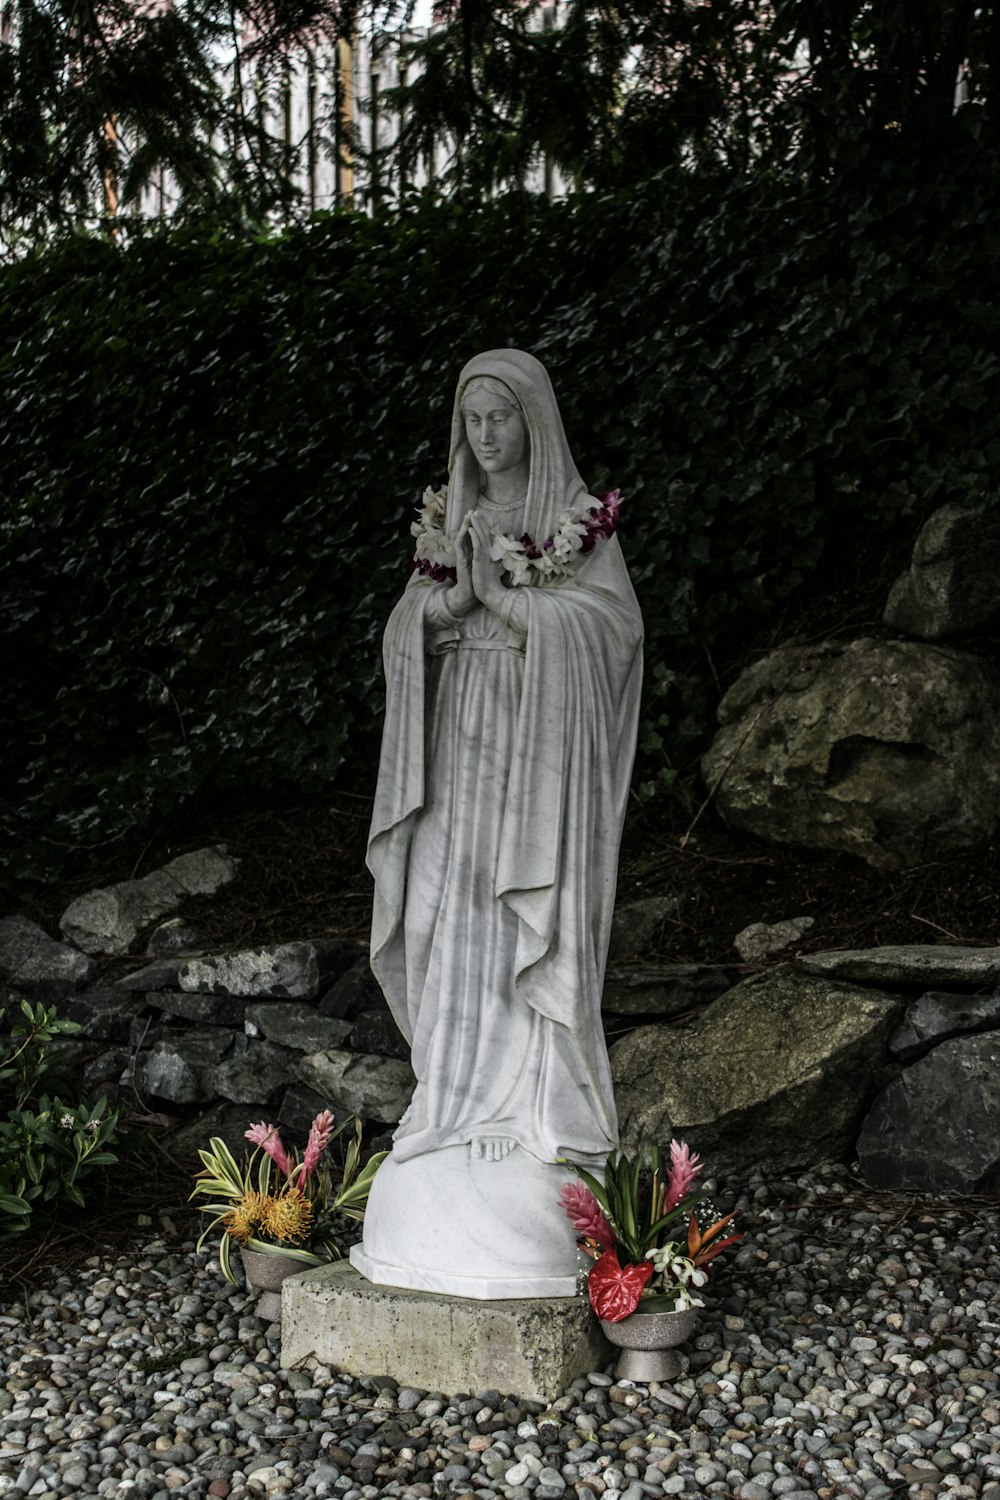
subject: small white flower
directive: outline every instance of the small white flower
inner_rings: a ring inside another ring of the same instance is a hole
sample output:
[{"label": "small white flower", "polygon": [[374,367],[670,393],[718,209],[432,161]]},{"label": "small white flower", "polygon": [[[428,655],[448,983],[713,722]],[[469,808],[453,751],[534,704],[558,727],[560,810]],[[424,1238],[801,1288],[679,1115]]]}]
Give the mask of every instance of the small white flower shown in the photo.
[{"label": "small white flower", "polygon": [[428,488],[424,492],[424,503],[417,520],[411,523],[410,531],[415,540],[415,561],[445,567],[455,567],[455,553],[453,540],[444,533],[443,526],[446,513],[447,490],[443,488],[436,491]]},{"label": "small white flower", "polygon": [[498,533],[492,539],[490,549],[490,556],[492,560],[500,562],[506,566],[509,554],[516,555],[520,550],[519,545],[513,537],[507,534]]},{"label": "small white flower", "polygon": [[64,1113],[60,1116],[59,1123],[62,1128],[70,1130],[74,1128],[76,1123],[74,1117],[68,1113]]},{"label": "small white flower", "polygon": [[703,1305],[700,1298],[694,1295],[691,1288],[699,1288],[705,1285],[708,1279],[707,1272],[695,1266],[694,1262],[683,1252],[683,1247],[675,1241],[648,1251],[645,1257],[653,1263],[656,1275],[655,1279],[661,1283],[663,1292],[675,1296],[676,1310]]},{"label": "small white flower", "polygon": [[510,575],[512,584],[519,585],[529,580],[529,562],[520,543],[512,536],[505,534],[497,534],[492,540],[490,554],[492,559],[500,563],[501,569]]},{"label": "small white flower", "polygon": [[680,1286],[677,1290],[675,1302],[675,1311],[682,1311],[688,1308],[704,1306],[703,1300],[691,1294],[685,1286]]},{"label": "small white flower", "polygon": [[558,571],[562,571],[558,566],[557,561],[550,552],[545,551],[538,557],[529,559],[530,565],[542,579],[550,577]]},{"label": "small white flower", "polygon": [[668,1242],[662,1246],[654,1248],[647,1252],[646,1258],[652,1261],[656,1272],[661,1275],[668,1271],[671,1265],[681,1255],[681,1246],[676,1242]]},{"label": "small white flower", "polygon": [[446,515],[447,499],[447,487],[442,487],[436,490],[428,486],[423,493],[423,508],[429,520],[441,524],[444,520]]}]

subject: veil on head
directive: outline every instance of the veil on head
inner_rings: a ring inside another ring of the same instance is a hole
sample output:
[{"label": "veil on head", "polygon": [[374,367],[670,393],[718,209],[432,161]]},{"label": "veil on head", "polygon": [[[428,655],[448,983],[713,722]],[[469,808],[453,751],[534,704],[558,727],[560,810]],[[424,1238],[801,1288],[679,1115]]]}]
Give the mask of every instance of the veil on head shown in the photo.
[{"label": "veil on head", "polygon": [[449,480],[446,531],[454,534],[466,513],[477,505],[479,493],[479,468],[466,437],[462,408],[463,395],[470,382],[479,377],[495,377],[513,392],[522,412],[530,440],[530,467],[524,530],[540,541],[555,532],[561,511],[586,508],[588,493],[570,452],[558,406],[547,371],[532,355],[513,348],[486,351],[468,362],[459,376],[453,409],[449,463]]}]

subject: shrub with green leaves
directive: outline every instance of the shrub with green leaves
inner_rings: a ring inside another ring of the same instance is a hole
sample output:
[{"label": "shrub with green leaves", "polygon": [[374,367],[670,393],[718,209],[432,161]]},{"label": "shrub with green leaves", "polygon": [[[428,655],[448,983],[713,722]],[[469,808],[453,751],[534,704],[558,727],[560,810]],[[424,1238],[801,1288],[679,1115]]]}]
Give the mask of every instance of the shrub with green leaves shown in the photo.
[{"label": "shrub with green leaves", "polygon": [[48,1095],[40,1086],[58,1067],[52,1044],[79,1031],[77,1024],[57,1017],[54,1008],[22,999],[7,1030],[5,1007],[0,1007],[0,1241],[27,1231],[37,1210],[54,1208],[62,1198],[84,1207],[79,1180],[94,1168],[116,1164],[117,1158],[109,1148],[115,1140],[118,1115],[103,1098],[92,1104]]},{"label": "shrub with green leaves", "polygon": [[86,240],[0,270],[0,396],[6,424],[0,519],[0,630],[9,647],[0,714],[21,728],[0,769],[8,872],[48,879],[71,853],[170,814],[200,797],[323,793],[341,773],[369,789],[381,717],[380,632],[408,572],[409,524],[423,487],[443,478],[454,377],[470,354],[504,343],[527,347],[549,366],[579,468],[593,488],[622,487],[622,536],[647,626],[647,673],[636,785],[690,798],[721,690],[753,651],[792,631],[806,609],[828,625],[859,598],[877,612],[920,524],[937,505],[1000,490],[1000,308],[991,293],[1000,246],[1000,180],[993,146],[970,137],[940,178],[921,180],[921,163],[904,157],[820,188],[789,175],[667,172],[624,196],[593,194],[555,204],[518,197],[482,204],[417,204],[393,218],[332,215],[265,241],[178,230],[120,248]]}]

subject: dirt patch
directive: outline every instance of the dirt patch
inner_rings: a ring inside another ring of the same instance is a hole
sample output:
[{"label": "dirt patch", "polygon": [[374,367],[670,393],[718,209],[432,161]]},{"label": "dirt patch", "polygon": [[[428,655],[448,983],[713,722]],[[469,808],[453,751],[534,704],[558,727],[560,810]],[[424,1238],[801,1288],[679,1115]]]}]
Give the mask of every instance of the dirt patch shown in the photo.
[{"label": "dirt patch", "polygon": [[[674,962],[735,961],[734,936],[749,924],[810,915],[815,922],[800,950],[939,942],[1000,944],[1000,861],[997,844],[895,873],[876,872],[854,857],[772,845],[727,827],[710,807],[691,829],[691,816],[673,807],[650,808],[636,804],[627,819],[619,876],[619,903],[665,893],[679,897],[679,912],[666,920],[649,957]],[[57,935],[59,916],[73,897],[96,886],[147,873],[182,853],[206,844],[223,843],[241,860],[238,880],[213,896],[189,899],[182,911],[200,927],[209,946],[254,946],[309,937],[339,937],[367,941],[372,887],[363,859],[371,802],[357,794],[276,807],[230,808],[165,828],[139,849],[120,850],[55,888],[23,890],[19,908]]]}]

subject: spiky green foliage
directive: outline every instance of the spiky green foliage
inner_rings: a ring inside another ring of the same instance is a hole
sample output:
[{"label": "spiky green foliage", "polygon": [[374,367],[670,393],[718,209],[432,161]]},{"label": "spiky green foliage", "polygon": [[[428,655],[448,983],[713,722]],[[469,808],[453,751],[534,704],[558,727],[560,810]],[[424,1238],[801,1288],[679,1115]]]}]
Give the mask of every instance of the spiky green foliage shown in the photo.
[{"label": "spiky green foliage", "polygon": [[[197,1249],[219,1228],[238,1205],[255,1194],[267,1200],[289,1189],[307,1196],[315,1212],[309,1246],[280,1244],[253,1236],[244,1242],[248,1249],[262,1254],[288,1256],[310,1267],[342,1258],[344,1233],[348,1225],[362,1223],[372,1182],[387,1152],[374,1152],[362,1163],[362,1121],[356,1117],[346,1117],[334,1131],[332,1141],[349,1132],[350,1136],[339,1168],[324,1160],[308,1180],[294,1157],[295,1170],[286,1184],[269,1156],[260,1149],[248,1156],[241,1167],[221,1137],[210,1138],[208,1149],[198,1150],[202,1167],[190,1197],[213,1200],[198,1205],[200,1212],[213,1215],[198,1240]],[[227,1280],[235,1281],[231,1260],[234,1238],[224,1227],[219,1235],[218,1264]]]},{"label": "spiky green foliage", "polygon": [[669,1169],[658,1148],[654,1146],[633,1156],[620,1152],[611,1152],[606,1162],[602,1181],[586,1169],[575,1165],[577,1174],[595,1196],[613,1229],[621,1259],[636,1263],[642,1261],[648,1251],[659,1244],[667,1227],[678,1221],[684,1237],[693,1205],[703,1196],[699,1189],[689,1190],[678,1204],[664,1212]]},{"label": "spiky green foliage", "polygon": [[79,1181],[94,1169],[113,1165],[118,1161],[111,1149],[116,1140],[119,1111],[110,1107],[105,1097],[91,1103],[74,1094],[52,1095],[47,1091],[60,1076],[58,1046],[81,1029],[77,1024],[58,1016],[54,1007],[22,998],[17,1004],[0,1005],[0,1242],[28,1231],[39,1213],[54,1213],[64,1201],[82,1208],[85,1200]]}]

